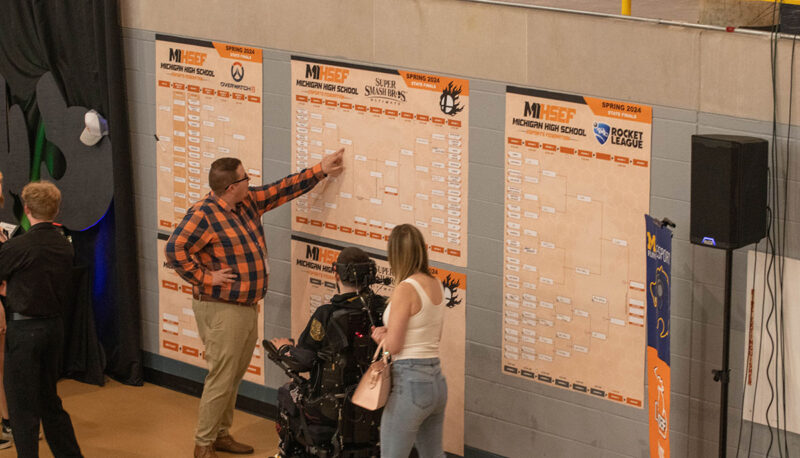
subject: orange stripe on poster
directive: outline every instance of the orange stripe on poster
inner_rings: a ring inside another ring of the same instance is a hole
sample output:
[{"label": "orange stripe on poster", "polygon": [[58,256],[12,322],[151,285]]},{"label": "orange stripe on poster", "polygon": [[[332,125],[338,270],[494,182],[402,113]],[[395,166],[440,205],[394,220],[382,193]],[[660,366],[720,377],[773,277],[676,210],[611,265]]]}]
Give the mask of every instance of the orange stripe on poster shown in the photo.
[{"label": "orange stripe on poster", "polygon": [[438,268],[434,267],[430,267],[430,271],[432,275],[441,281],[445,281],[450,276],[450,280],[459,281],[461,289],[466,287],[466,274]]},{"label": "orange stripe on poster", "polygon": [[224,43],[212,42],[220,57],[230,59],[239,60],[256,63],[262,63],[262,49]]},{"label": "orange stripe on poster", "polygon": [[163,347],[169,350],[177,351],[179,350],[179,346],[177,343],[166,340],[164,340],[162,344]]},{"label": "orange stripe on poster", "polygon": [[404,71],[398,71],[404,80],[407,87],[418,89],[428,90],[441,93],[447,89],[453,95],[469,96],[469,84],[468,80],[455,78],[451,78],[414,72]]},{"label": "orange stripe on poster", "polygon": [[613,101],[589,97],[583,97],[589,107],[595,115],[602,116],[624,120],[640,122],[650,124],[652,120],[652,107],[648,106],[624,102]]}]

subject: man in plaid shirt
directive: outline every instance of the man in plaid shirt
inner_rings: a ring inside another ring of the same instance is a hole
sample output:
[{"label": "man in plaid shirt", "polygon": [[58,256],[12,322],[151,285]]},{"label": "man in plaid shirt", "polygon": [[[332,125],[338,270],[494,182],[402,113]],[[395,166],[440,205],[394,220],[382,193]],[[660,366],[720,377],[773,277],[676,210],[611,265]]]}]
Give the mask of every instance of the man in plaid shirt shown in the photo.
[{"label": "man in plaid shirt", "polygon": [[258,334],[256,303],[266,295],[269,273],[266,245],[261,220],[263,214],[307,192],[328,175],[338,176],[343,168],[343,148],[312,167],[288,176],[274,183],[257,187],[248,187],[249,178],[238,158],[221,158],[212,163],[209,173],[209,185],[212,191],[203,199],[194,204],[168,240],[165,250],[168,265],[194,287],[193,309],[200,336],[205,346],[205,356],[209,369],[200,403],[198,424],[195,434],[194,457],[217,457],[215,450],[237,453],[253,453],[253,447],[235,441],[229,433],[239,385],[250,363]]}]

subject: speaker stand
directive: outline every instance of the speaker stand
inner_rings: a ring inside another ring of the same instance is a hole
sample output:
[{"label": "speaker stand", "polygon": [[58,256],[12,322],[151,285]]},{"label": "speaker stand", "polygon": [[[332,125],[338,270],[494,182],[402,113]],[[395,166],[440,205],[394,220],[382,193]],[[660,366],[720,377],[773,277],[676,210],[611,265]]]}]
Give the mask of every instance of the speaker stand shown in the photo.
[{"label": "speaker stand", "polygon": [[731,301],[732,258],[732,249],[726,249],[725,290],[723,324],[723,343],[722,366],[722,370],[712,370],[714,380],[721,383],[719,438],[719,458],[725,458],[727,450],[727,427],[728,405],[728,396],[730,376],[729,359],[730,337]]}]

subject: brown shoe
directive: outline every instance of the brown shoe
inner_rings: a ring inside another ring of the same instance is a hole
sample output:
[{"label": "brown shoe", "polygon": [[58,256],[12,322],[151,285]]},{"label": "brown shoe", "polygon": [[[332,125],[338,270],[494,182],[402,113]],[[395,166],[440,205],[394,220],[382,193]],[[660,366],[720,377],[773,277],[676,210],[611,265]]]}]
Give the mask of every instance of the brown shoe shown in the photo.
[{"label": "brown shoe", "polygon": [[194,454],[194,458],[218,458],[218,456],[215,452],[213,445],[202,446],[200,445],[195,445]]},{"label": "brown shoe", "polygon": [[228,434],[228,435],[218,437],[213,445],[214,449],[218,451],[222,451],[235,454],[251,454],[255,451],[252,446],[240,443],[235,441],[232,436]]}]

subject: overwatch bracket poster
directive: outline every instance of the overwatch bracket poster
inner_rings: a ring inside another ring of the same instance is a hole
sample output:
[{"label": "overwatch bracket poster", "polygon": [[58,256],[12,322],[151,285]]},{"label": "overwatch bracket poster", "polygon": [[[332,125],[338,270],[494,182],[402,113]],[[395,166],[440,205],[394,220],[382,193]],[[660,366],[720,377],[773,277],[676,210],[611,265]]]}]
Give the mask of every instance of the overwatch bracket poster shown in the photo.
[{"label": "overwatch bracket poster", "polygon": [[292,229],[337,240],[383,250],[391,228],[400,223],[413,223],[420,229],[428,242],[430,260],[464,267],[467,260],[467,226],[469,83],[465,80],[412,72],[292,57],[292,162],[294,172],[314,164],[324,156],[344,147],[344,172],[338,178],[325,180],[311,192],[295,200],[292,206]]},{"label": "overwatch bracket poster", "polygon": [[648,212],[650,183],[651,107],[641,105],[512,87],[507,88],[506,102],[505,192],[503,296],[502,373],[643,409],[646,289],[645,280],[645,253],[641,238],[645,230],[643,216]]},{"label": "overwatch bracket poster", "polygon": [[169,232],[185,216],[187,208],[210,192],[207,181],[209,166],[219,157],[235,157],[241,160],[253,187],[262,181],[262,49],[229,44],[156,35],[156,95],[157,217],[159,230]]},{"label": "overwatch bracket poster", "polygon": [[[448,452],[463,456],[464,434],[464,391],[465,369],[466,274],[431,267],[432,274],[442,282],[448,300],[440,349],[442,369],[447,381],[448,389],[448,398],[445,415],[444,438],[444,448]],[[328,303],[331,297],[337,293],[335,280],[332,264],[344,247],[332,244],[306,239],[293,234],[292,238],[291,315],[291,327],[292,337],[297,338],[304,329],[314,310],[321,305]],[[390,278],[390,269],[385,257],[370,254],[371,258],[376,262],[379,278]],[[391,296],[393,287],[381,284],[372,286],[376,293],[387,297]]]}]

